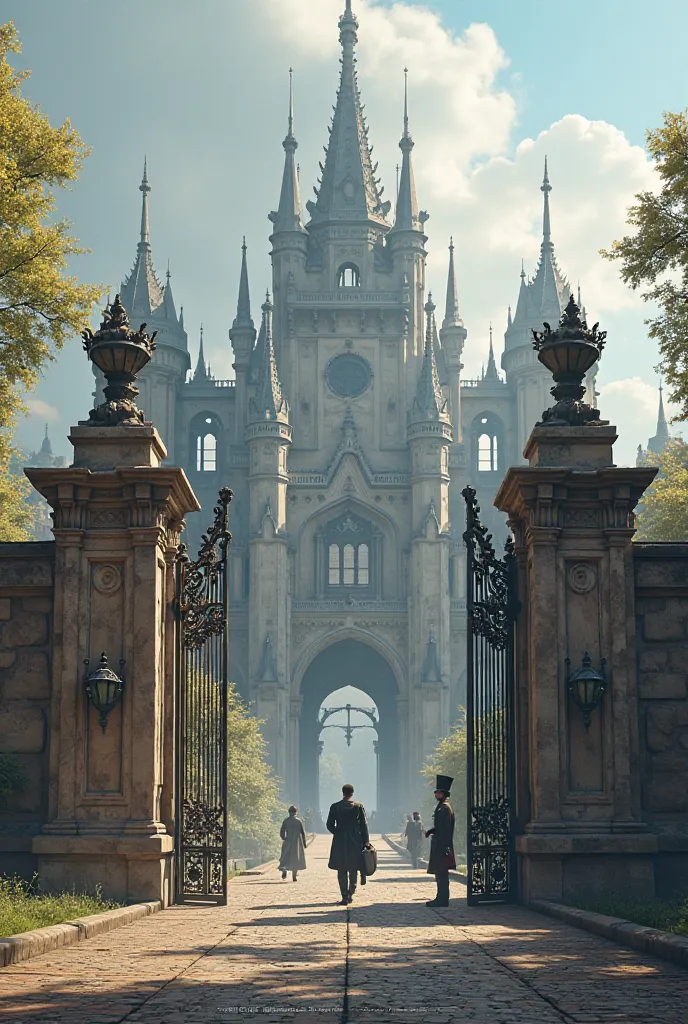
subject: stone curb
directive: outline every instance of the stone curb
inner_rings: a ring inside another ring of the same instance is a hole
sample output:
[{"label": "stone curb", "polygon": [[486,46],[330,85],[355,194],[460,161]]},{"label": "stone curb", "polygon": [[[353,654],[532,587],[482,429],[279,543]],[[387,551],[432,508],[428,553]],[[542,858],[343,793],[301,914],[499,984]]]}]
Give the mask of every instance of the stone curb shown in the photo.
[{"label": "stone curb", "polygon": [[[406,849],[386,834],[382,834],[382,838],[399,854],[406,857],[408,855]],[[449,871],[450,878],[467,886],[467,876],[457,871]],[[428,861],[419,857],[418,862],[419,866],[427,869]]]},{"label": "stone curb", "polygon": [[688,968],[688,938],[645,926],[635,924],[626,920],[545,901],[534,900],[527,903],[528,909],[554,917],[582,930],[589,931],[620,944],[651,954],[659,958],[671,961]]},{"label": "stone curb", "polygon": [[20,962],[64,946],[69,946],[84,940],[126,925],[162,910],[162,901],[149,901],[93,915],[87,916],[44,928],[29,931],[0,939],[0,968]]}]

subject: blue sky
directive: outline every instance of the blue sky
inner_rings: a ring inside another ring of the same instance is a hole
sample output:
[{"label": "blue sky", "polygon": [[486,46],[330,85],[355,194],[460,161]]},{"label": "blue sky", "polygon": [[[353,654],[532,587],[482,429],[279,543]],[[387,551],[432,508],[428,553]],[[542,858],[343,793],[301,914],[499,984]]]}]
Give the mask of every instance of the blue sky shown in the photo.
[{"label": "blue sky", "polygon": [[[440,0],[423,4],[353,1],[361,22],[359,78],[388,194],[392,191],[400,123],[401,67],[410,64],[412,131],[420,202],[430,210],[430,286],[442,289],[448,235],[456,236],[462,309],[469,333],[465,359],[468,373],[477,372],[486,352],[489,321],[500,335],[508,302],[515,303],[521,255],[533,272],[539,243],[541,156],[548,151],[552,181],[553,236],[560,263],[572,280],[581,279],[585,300],[610,333],[600,377],[603,409],[623,430],[616,457],[628,462],[636,445],[653,432],[656,351],[646,338],[643,307],[620,289],[616,272],[595,255],[623,230],[623,209],[652,178],[641,151],[646,127],[659,124],[663,109],[682,109],[687,101],[684,42],[688,34],[688,4],[665,0],[652,3],[584,0],[568,7],[539,0]],[[79,276],[115,287],[133,263],[139,218],[139,183],[144,153],[150,162],[152,251],[161,278],[170,259],[176,304],[184,304],[193,360],[201,321],[216,376],[231,376],[227,330],[233,316],[241,235],[247,236],[255,306],[269,279],[267,214],[277,202],[285,126],[287,67],[294,66],[303,196],[308,197],[334,96],[338,68],[336,19],[344,0],[153,0],[58,0],[0,0],[0,18],[15,21],[25,49],[17,63],[34,71],[25,91],[57,123],[69,116],[93,151],[73,192],[60,195],[60,208],[91,253],[74,264]],[[18,436],[28,450],[39,445],[47,416],[56,451],[68,454],[67,427],[89,409],[92,376],[76,338],[46,372]],[[641,412],[628,416],[631,391]]]}]

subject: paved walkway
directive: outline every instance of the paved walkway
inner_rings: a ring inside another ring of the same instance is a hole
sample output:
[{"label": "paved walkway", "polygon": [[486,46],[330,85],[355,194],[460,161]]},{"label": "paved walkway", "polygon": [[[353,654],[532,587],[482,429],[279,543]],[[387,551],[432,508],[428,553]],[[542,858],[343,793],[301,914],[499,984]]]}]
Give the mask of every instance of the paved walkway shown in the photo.
[{"label": "paved walkway", "polygon": [[467,908],[462,887],[455,883],[449,910],[428,910],[423,902],[432,895],[432,879],[413,870],[380,841],[380,868],[348,909],[337,906],[336,876],[327,870],[328,839],[320,836],[308,850],[309,869],[295,883],[281,880],[276,870],[268,876],[245,876],[231,881],[231,905],[226,908],[175,908],[104,935],[0,971],[0,1024],[210,1024],[252,1018],[265,1022],[323,1022],[349,1024],[384,1022],[506,1024],[688,1024],[688,972],[520,908]]}]

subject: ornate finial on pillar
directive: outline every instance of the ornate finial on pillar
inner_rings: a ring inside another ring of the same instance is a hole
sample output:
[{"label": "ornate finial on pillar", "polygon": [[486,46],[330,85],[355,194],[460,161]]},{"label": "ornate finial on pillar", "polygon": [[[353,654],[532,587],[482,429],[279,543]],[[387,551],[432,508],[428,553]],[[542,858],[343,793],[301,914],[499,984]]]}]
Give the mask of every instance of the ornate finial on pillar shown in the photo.
[{"label": "ornate finial on pillar", "polygon": [[149,362],[155,349],[156,330],[150,338],[144,332],[147,323],[142,323],[137,332],[131,330],[126,311],[117,293],[114,303],[105,310],[100,328],[95,333],[88,327],[82,332],[83,346],[89,358],[103,373],[109,383],[104,389],[106,401],[90,411],[89,419],[81,425],[100,426],[139,426],[145,423],[144,413],[136,407],[135,400],[140,392],[135,385],[137,375]]},{"label": "ornate finial on pillar", "polygon": [[599,331],[597,322],[590,331],[580,315],[580,309],[571,295],[556,330],[552,330],[549,324],[545,322],[543,332],[533,331],[533,347],[538,351],[538,360],[553,374],[555,384],[550,391],[557,403],[543,413],[542,423],[551,426],[566,426],[607,425],[609,421],[602,421],[598,410],[583,402],[586,388],[582,385],[585,375],[600,357],[606,338],[606,331]]}]

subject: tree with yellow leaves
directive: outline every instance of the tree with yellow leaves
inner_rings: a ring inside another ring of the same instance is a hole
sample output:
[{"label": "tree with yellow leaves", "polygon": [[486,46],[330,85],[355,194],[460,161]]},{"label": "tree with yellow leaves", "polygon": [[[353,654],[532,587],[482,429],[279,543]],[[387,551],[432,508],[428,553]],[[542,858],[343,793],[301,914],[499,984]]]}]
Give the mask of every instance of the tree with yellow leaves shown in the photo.
[{"label": "tree with yellow leaves", "polygon": [[688,541],[688,444],[680,438],[673,438],[658,457],[659,473],[644,495],[638,513],[635,540],[660,541]]},{"label": "tree with yellow leaves", "polygon": [[8,55],[20,52],[19,38],[12,22],[0,26],[0,540],[21,540],[27,537],[32,515],[26,506],[24,480],[10,474],[11,431],[21,404],[22,393],[36,386],[41,365],[53,357],[69,336],[82,330],[102,289],[80,283],[66,272],[69,258],[83,252],[65,220],[53,218],[55,203],[54,189],[75,180],[88,150],[68,121],[55,129],[40,109],[21,94],[21,87],[30,74],[12,68]]}]

